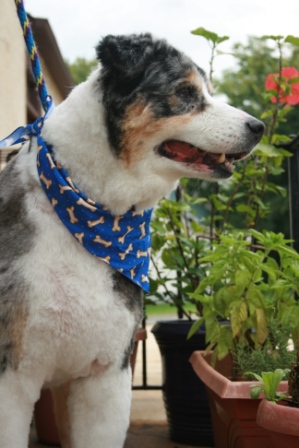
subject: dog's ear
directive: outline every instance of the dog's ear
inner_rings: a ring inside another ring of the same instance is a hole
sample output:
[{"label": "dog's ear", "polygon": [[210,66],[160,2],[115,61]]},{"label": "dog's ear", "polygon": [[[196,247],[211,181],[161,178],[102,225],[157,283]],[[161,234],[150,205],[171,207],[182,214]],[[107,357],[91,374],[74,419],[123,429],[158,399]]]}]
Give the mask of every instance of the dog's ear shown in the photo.
[{"label": "dog's ear", "polygon": [[140,75],[146,69],[146,62],[154,49],[154,41],[150,33],[138,35],[116,36],[108,35],[96,46],[97,58],[102,64],[105,70],[109,72],[111,76],[129,78]]}]

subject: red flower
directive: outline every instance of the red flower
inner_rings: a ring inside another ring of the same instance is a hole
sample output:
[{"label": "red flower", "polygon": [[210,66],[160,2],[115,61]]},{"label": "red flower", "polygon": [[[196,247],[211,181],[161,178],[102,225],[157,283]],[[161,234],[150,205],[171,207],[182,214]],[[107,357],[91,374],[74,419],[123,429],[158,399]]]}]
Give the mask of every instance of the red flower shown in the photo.
[{"label": "red flower", "polygon": [[[279,74],[269,74],[266,79],[265,88],[268,90],[274,90],[279,93],[279,102],[294,106],[299,104],[299,81],[294,83],[288,82],[293,78],[298,78],[299,74],[298,70],[294,67],[286,67],[281,69],[281,77],[280,88],[279,85]],[[277,96],[273,96],[271,99],[272,104],[277,102]]]}]

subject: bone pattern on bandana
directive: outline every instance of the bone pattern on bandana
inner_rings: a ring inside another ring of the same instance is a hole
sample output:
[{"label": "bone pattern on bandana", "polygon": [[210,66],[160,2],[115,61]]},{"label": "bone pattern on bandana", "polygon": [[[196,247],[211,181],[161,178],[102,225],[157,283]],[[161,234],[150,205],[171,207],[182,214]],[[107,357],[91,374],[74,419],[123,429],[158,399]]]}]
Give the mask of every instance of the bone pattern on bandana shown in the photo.
[{"label": "bone pattern on bandana", "polygon": [[152,210],[146,210],[140,213],[136,213],[133,208],[121,216],[114,216],[104,207],[96,203],[84,195],[78,188],[60,164],[56,164],[54,154],[51,147],[47,146],[41,135],[37,135],[39,153],[37,166],[41,184],[50,202],[55,205],[54,209],[60,219],[70,232],[85,249],[120,272],[125,276],[148,292],[149,288],[148,270],[149,262],[149,252],[151,239],[149,226]]},{"label": "bone pattern on bandana", "polygon": [[150,244],[151,246],[150,225],[152,209],[137,213],[133,208],[121,216],[113,216],[106,207],[96,203],[84,195],[73,182],[58,161],[56,164],[54,152],[51,147],[47,145],[42,136],[43,122],[50,114],[53,109],[52,99],[48,96],[49,108],[45,116],[38,119],[31,125],[20,127],[4,140],[0,141],[0,148],[4,148],[16,143],[23,143],[31,137],[36,135],[38,145],[37,168],[41,184],[45,193],[61,221],[81,245],[93,255],[121,273],[142,288],[145,292],[149,292],[149,284],[148,273]]}]

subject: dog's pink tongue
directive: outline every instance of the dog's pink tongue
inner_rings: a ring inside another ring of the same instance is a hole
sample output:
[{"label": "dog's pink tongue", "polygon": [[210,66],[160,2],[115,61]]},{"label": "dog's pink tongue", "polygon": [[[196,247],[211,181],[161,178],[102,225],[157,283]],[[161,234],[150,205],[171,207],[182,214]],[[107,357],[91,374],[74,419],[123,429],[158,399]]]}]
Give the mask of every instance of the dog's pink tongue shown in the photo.
[{"label": "dog's pink tongue", "polygon": [[178,161],[191,163],[192,162],[200,162],[204,156],[205,155],[196,148],[186,143],[177,141],[169,141],[167,142],[166,142],[164,147],[168,153],[171,153],[172,158],[173,158]]}]

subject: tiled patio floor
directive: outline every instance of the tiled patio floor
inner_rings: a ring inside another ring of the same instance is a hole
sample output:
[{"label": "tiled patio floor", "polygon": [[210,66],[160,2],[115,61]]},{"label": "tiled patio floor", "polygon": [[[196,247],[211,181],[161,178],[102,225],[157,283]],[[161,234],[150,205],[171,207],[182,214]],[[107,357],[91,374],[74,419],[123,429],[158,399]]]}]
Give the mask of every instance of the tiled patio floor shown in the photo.
[{"label": "tiled patio floor", "polygon": [[[169,440],[166,416],[163,403],[162,392],[158,390],[147,391],[135,390],[132,397],[131,422],[125,446],[124,448],[192,448],[187,445],[179,444]],[[159,350],[153,336],[150,331],[151,327],[151,321],[147,327],[147,348],[148,370],[148,384],[153,385],[157,385],[161,384],[161,363]],[[134,378],[134,384],[140,385],[142,376],[141,363],[141,349],[139,349],[137,357]],[[32,428],[29,448],[49,448],[44,445],[37,443],[34,428]],[[199,446],[194,448],[204,448]],[[114,447],[104,447],[108,448]]]}]

